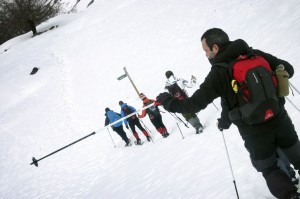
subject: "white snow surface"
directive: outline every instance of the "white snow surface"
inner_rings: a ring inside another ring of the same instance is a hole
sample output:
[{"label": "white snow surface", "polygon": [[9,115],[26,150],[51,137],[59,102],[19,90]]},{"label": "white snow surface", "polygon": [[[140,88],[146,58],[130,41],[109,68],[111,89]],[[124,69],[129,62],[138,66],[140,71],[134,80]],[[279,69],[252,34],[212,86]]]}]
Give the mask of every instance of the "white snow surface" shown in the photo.
[{"label": "white snow surface", "polygon": [[[118,81],[117,77],[123,75],[125,66],[139,91],[154,99],[160,92],[164,92],[165,71],[172,70],[176,76],[187,79],[192,75],[196,76],[199,84],[203,81],[210,69],[210,65],[201,46],[200,37],[208,28],[219,27],[226,31],[231,40],[241,38],[247,41],[250,46],[272,54],[291,63],[294,67],[295,73],[291,81],[299,90],[300,84],[299,65],[300,47],[300,0],[283,1],[279,0],[234,0],[230,1],[216,0],[112,0],[108,1],[98,0],[88,8],[75,13],[57,16],[38,26],[38,32],[57,25],[59,27],[33,38],[30,32],[10,40],[0,46],[0,199],[54,199],[151,198],[159,199],[172,198],[230,199],[237,198],[222,136],[216,127],[216,120],[221,114],[212,104],[197,114],[205,127],[203,134],[196,135],[193,128],[179,124],[183,134],[183,140],[175,120],[169,113],[163,113],[163,120],[171,135],[166,140],[160,136],[147,118],[142,120],[151,131],[154,142],[146,143],[142,146],[124,147],[124,143],[115,132],[110,131],[114,144],[104,125],[104,108],[109,107],[117,112],[121,111],[118,102],[121,100],[139,109],[143,106],[128,78]],[[262,176],[251,165],[249,155],[244,146],[236,127],[232,127],[224,133],[240,198],[247,199],[258,199],[273,198],[268,189]],[[94,130],[96,134],[40,161],[38,167],[30,165],[32,157],[39,159],[93,132]],[[286,107],[299,134],[300,124],[300,113],[287,101]],[[295,95],[288,98],[296,105],[300,107],[300,95],[294,91]],[[29,75],[33,67],[38,67],[39,71],[34,75]],[[220,102],[218,98],[214,103],[220,110]],[[197,88],[188,89],[189,94],[193,93]],[[132,134],[125,128],[129,137],[133,140]],[[144,135],[138,130],[141,139],[145,140]]]}]

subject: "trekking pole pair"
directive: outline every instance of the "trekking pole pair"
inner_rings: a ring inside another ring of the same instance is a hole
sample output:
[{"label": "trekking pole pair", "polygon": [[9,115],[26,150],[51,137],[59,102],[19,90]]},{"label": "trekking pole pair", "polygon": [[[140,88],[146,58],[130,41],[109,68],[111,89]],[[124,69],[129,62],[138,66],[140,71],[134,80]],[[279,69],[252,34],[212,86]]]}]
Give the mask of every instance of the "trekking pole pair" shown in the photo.
[{"label": "trekking pole pair", "polygon": [[170,112],[169,112],[177,121],[181,122],[188,128],[190,127],[179,117],[174,113],[173,114]]}]

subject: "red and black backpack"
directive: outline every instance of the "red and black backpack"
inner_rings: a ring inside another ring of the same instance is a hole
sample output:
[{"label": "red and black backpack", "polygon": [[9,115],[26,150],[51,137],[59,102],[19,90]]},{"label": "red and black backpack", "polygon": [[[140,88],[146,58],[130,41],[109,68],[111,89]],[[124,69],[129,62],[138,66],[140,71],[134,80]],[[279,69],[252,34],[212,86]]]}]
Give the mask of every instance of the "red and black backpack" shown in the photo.
[{"label": "red and black backpack", "polygon": [[231,75],[232,80],[231,84],[233,89],[236,94],[237,99],[238,103],[236,108],[228,113],[232,120],[234,120],[233,115],[236,115],[237,110],[240,115],[242,120],[247,124],[258,124],[266,122],[270,120],[276,116],[279,112],[280,108],[279,107],[278,98],[276,94],[277,84],[276,78],[273,74],[270,66],[268,62],[261,56],[252,54],[242,55],[238,57],[229,64],[229,72],[232,76]]}]

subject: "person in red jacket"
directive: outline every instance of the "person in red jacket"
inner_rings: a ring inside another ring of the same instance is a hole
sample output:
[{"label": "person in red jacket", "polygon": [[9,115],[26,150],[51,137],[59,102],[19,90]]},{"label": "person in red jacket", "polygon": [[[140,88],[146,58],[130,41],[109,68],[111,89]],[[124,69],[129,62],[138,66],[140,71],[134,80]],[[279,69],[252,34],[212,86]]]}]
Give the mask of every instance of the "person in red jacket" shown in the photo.
[{"label": "person in red jacket", "polygon": [[[163,125],[162,117],[159,110],[157,106],[152,106],[148,108],[143,110],[141,115],[138,115],[139,118],[144,118],[147,113],[149,117],[151,122],[155,127],[160,134],[165,138],[169,136],[169,134],[164,124]],[[143,107],[144,107],[156,102],[156,101],[152,99],[148,99],[143,93],[140,94],[140,98],[143,102]]]}]

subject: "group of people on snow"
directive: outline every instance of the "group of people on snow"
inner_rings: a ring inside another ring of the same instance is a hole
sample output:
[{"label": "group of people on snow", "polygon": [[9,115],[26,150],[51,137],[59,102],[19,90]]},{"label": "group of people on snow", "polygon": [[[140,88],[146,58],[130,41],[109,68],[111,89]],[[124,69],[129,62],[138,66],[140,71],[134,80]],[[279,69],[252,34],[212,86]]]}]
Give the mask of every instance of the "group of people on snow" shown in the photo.
[{"label": "group of people on snow", "polygon": [[[236,125],[244,142],[244,145],[250,155],[250,159],[253,166],[258,172],[261,172],[271,193],[277,198],[284,199],[300,199],[300,194],[294,184],[298,183],[294,169],[300,171],[300,142],[294,126],[284,106],[285,102],[285,98],[281,96],[276,97],[277,106],[276,113],[268,110],[263,121],[254,123],[249,122],[248,118],[241,115],[241,106],[240,101],[237,96],[238,91],[235,89],[236,83],[232,81],[232,71],[229,66],[242,55],[248,55],[263,58],[272,71],[276,71],[278,66],[283,65],[290,78],[293,76],[294,72],[293,66],[289,63],[272,55],[256,49],[252,49],[244,40],[238,39],[234,41],[230,41],[228,35],[221,29],[217,28],[213,28],[206,31],[201,38],[202,47],[211,65],[211,69],[204,81],[190,98],[184,91],[184,87],[189,87],[195,84],[195,79],[190,82],[175,77],[172,71],[166,71],[167,80],[166,85],[168,92],[160,93],[155,100],[150,100],[143,94],[140,96],[143,101],[143,107],[153,102],[157,105],[162,105],[166,111],[181,113],[184,118],[196,129],[196,133],[201,133],[203,130],[203,126],[196,114],[201,110],[205,109],[214,99],[221,98],[221,104],[222,108],[221,117],[218,119],[217,126],[220,131],[230,128],[232,123]],[[148,114],[153,124],[164,138],[170,135],[162,122],[160,113],[157,121],[155,115],[151,115],[148,108],[138,117],[141,118]],[[138,126],[150,142],[151,138],[146,130],[142,128],[137,117],[132,118],[127,118],[124,122],[127,128],[127,121],[136,140],[140,140],[135,130],[134,126]],[[123,125],[121,122],[113,125],[115,130],[127,144],[129,142],[125,132],[117,129]],[[121,116],[115,116],[115,120],[127,115],[125,107],[132,109],[131,114],[135,109],[120,101],[121,111]],[[107,107],[106,116],[110,119],[106,124],[114,122],[114,118],[110,116],[112,112]],[[157,111],[157,107],[151,107]],[[253,121],[258,118],[252,118]]]},{"label": "group of people on snow", "polygon": [[[141,114],[132,114],[136,112],[135,108],[122,101],[118,101],[121,108],[120,113],[116,113],[108,108],[105,109],[105,126],[114,122],[121,119],[121,118],[126,117],[123,121],[125,125],[125,127],[131,131],[136,140],[135,143],[141,146],[142,142],[135,128],[136,126],[144,134],[148,142],[150,142],[152,138],[144,127],[140,124],[140,119],[148,115],[151,122],[155,128],[156,128],[157,132],[161,134],[163,138],[167,138],[169,135],[168,131],[162,120],[162,116],[157,105],[149,106],[149,105],[157,103],[156,100],[147,98],[146,94],[140,93],[139,96],[143,103],[142,109],[147,106],[149,107],[143,110]],[[193,75],[190,82],[184,79],[175,77],[172,71],[167,71],[165,74],[167,79],[165,87],[172,96],[177,99],[182,100],[186,99],[188,96],[185,87],[192,88],[196,83],[196,79]],[[203,126],[195,113],[184,113],[182,115],[188,123],[190,123],[196,130],[196,134],[203,133]],[[131,146],[131,143],[124,130],[122,124],[122,120],[112,125],[113,130],[126,142],[125,146]],[[132,115],[129,117],[125,116]]]}]

